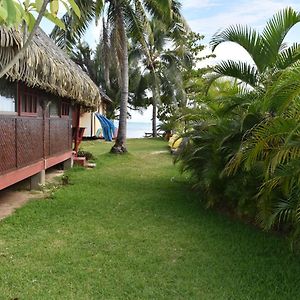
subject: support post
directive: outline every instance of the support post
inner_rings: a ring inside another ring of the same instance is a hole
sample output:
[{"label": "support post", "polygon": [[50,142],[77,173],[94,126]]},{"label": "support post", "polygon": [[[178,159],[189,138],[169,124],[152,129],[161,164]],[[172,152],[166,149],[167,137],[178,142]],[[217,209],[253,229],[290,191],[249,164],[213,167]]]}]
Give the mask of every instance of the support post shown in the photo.
[{"label": "support post", "polygon": [[31,175],[30,182],[30,189],[35,190],[40,188],[40,186],[45,184],[45,170],[42,170],[42,171],[32,176]]},{"label": "support post", "polygon": [[68,159],[63,162],[63,170],[67,170],[73,167],[73,158],[70,158]]}]

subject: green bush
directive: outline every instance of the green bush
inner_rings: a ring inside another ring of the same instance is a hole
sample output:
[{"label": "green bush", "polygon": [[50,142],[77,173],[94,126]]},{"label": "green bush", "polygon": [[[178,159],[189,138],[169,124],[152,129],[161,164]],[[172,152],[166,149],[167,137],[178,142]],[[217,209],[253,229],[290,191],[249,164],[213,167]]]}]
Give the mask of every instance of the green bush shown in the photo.
[{"label": "green bush", "polygon": [[240,95],[214,100],[212,109],[207,105],[208,109],[198,116],[198,120],[190,129],[186,135],[189,139],[188,143],[175,159],[181,166],[182,171],[190,174],[196,188],[201,191],[202,199],[208,207],[220,207],[229,211],[234,214],[251,220],[266,230],[279,230],[289,234],[293,243],[300,240],[300,112],[299,100],[300,96],[300,65],[292,68],[284,71],[268,88],[264,93],[257,91],[252,93],[244,92],[245,101],[241,101]]},{"label": "green bush", "polygon": [[79,157],[85,157],[87,161],[88,160],[95,160],[95,158],[93,154],[91,152],[80,149],[79,148],[77,155]]}]

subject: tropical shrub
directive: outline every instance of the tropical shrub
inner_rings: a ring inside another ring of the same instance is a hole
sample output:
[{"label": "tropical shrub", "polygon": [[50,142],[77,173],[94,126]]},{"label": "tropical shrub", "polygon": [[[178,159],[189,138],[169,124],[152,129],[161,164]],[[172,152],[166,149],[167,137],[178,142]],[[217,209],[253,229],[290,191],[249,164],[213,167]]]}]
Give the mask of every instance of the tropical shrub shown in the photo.
[{"label": "tropical shrub", "polygon": [[229,161],[233,158],[239,149],[244,135],[260,117],[253,107],[251,112],[250,108],[258,95],[250,93],[245,93],[234,83],[227,84],[222,81],[219,85],[219,94],[223,95],[219,99],[214,92],[203,100],[199,109],[194,109],[194,116],[190,112],[185,117],[191,126],[184,135],[189,138],[188,143],[175,159],[180,164],[182,172],[187,172],[191,175],[191,179],[194,183],[194,187],[201,190],[206,207],[216,206],[220,208],[232,211],[236,211],[238,215],[253,219],[256,212],[256,208],[253,204],[253,198],[256,192],[255,186],[260,179],[260,173],[254,171],[244,172],[243,176],[237,173],[229,176],[223,172]]},{"label": "tropical shrub", "polygon": [[264,101],[264,106],[268,111],[272,111],[258,124],[252,128],[242,142],[239,150],[226,166],[225,171],[229,176],[241,171],[250,171],[258,164],[262,165],[263,182],[259,187],[259,191],[257,195],[258,212],[257,219],[264,229],[278,228],[288,230],[291,234],[292,240],[297,240],[300,235],[300,155],[300,128],[299,121],[300,71],[298,65],[284,71],[278,79],[266,93]]},{"label": "tropical shrub", "polygon": [[[222,62],[213,69],[218,72],[211,77],[208,96],[202,96],[197,102],[194,117],[189,116],[191,127],[185,134],[190,140],[175,160],[181,165],[182,171],[189,173],[195,187],[201,191],[202,199],[208,207],[222,207],[233,213],[251,220],[266,230],[279,230],[290,235],[293,246],[295,241],[300,241],[300,100],[300,76],[299,47],[296,43],[291,47],[281,47],[284,43],[284,38],[288,32],[300,19],[299,14],[289,7],[273,16],[261,34],[247,27],[233,26],[214,36],[212,43],[214,47],[225,41],[232,41],[240,44],[249,52],[256,64],[251,68],[247,65],[240,62]],[[222,75],[234,77],[239,81],[214,81]],[[248,88],[241,89],[241,82],[248,84]]]},{"label": "tropical shrub", "polygon": [[185,135],[189,138],[189,142],[176,159],[180,164],[182,171],[189,173],[195,187],[201,191],[202,199],[208,207],[216,207],[228,210],[233,213],[251,220],[266,230],[272,229],[281,231],[289,234],[293,243],[299,239],[300,235],[300,118],[300,68],[297,64],[282,72],[265,93],[255,92],[242,92],[235,95],[230,90],[227,94],[223,91],[220,99],[214,95],[214,99],[206,98],[206,106],[202,105],[202,111],[195,116],[192,127]]}]

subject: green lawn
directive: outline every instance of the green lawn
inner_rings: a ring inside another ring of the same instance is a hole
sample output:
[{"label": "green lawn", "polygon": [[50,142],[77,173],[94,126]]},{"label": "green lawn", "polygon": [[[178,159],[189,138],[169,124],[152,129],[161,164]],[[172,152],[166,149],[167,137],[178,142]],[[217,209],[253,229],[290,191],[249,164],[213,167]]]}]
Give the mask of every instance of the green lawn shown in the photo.
[{"label": "green lawn", "polygon": [[199,203],[197,195],[192,192],[184,178],[180,176],[173,164],[164,142],[147,140],[131,140],[127,143],[131,153],[123,157],[106,154],[112,145],[95,142],[85,143],[84,148],[97,156],[97,168],[92,170],[75,169],[69,172],[71,184],[58,190],[52,199],[31,202],[13,215],[0,223],[0,299],[205,299],[300,299],[300,257],[289,253],[287,240],[260,232],[254,228],[203,209]]}]

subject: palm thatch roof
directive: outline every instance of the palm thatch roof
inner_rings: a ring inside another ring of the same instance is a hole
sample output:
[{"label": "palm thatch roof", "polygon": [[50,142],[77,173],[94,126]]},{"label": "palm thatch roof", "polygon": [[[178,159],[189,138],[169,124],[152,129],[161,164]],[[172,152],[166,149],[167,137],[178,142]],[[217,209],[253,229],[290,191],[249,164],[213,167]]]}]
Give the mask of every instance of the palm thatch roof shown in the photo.
[{"label": "palm thatch roof", "polygon": [[[101,102],[101,96],[99,89],[84,71],[79,67],[39,28],[30,45],[18,62],[6,75],[9,78],[14,81],[16,80],[25,82],[28,86],[37,87],[53,94],[71,99],[87,107],[95,107]],[[15,54],[23,45],[23,38],[21,33],[16,30],[7,28],[2,26],[0,29],[0,68],[5,66],[12,58]]]}]

